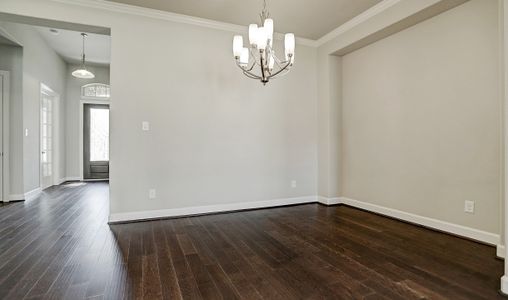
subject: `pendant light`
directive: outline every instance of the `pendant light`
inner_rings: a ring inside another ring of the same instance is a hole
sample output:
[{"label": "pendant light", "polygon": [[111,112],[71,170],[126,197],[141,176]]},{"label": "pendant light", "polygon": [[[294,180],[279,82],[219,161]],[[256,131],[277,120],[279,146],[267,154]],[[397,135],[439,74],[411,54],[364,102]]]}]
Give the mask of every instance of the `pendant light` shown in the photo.
[{"label": "pendant light", "polygon": [[77,78],[84,79],[90,79],[95,78],[95,75],[86,68],[85,59],[85,39],[88,35],[85,33],[81,33],[83,42],[82,45],[82,63],[80,67],[76,70],[72,72],[72,75]]}]

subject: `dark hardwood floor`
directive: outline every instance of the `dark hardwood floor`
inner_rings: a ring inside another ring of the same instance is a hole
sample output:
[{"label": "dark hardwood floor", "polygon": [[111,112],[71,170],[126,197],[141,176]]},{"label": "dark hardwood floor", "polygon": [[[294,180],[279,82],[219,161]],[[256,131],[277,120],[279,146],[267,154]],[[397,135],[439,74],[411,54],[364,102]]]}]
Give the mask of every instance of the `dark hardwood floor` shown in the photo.
[{"label": "dark hardwood floor", "polygon": [[187,218],[108,226],[108,184],[93,183],[81,186],[61,186],[48,189],[39,199],[0,206],[0,299],[180,299],[322,299],[498,299],[499,280],[503,272],[503,262],[495,258],[495,248],[421,228],[348,207],[327,207],[315,204]]}]

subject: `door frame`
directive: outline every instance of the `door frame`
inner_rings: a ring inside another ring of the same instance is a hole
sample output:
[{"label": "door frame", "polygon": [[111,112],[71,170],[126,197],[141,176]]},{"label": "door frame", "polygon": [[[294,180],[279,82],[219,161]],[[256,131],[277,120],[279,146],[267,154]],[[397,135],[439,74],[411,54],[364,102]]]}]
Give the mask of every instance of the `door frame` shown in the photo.
[{"label": "door frame", "polygon": [[3,130],[1,139],[3,155],[2,154],[0,158],[2,161],[2,177],[0,183],[2,186],[2,193],[0,196],[0,201],[5,202],[10,202],[9,193],[10,186],[9,183],[10,167],[9,146],[9,134],[10,116],[9,112],[10,96],[10,72],[0,70],[0,77],[2,81],[3,91],[3,95],[2,100],[0,104],[2,108],[2,126]]},{"label": "door frame", "polygon": [[[39,118],[39,165],[39,188],[44,189],[59,184],[61,180],[57,171],[60,167],[59,155],[60,157],[59,149],[61,141],[60,140],[60,120],[59,116],[60,112],[60,95],[57,93],[47,85],[40,81]],[[52,154],[52,172],[50,185],[46,187],[43,186],[43,175],[41,166],[42,162],[41,160],[42,144],[42,128],[41,124],[42,118],[42,98],[43,93],[53,98],[52,107],[52,133],[51,137],[52,145],[51,143]]]},{"label": "door frame", "polygon": [[[83,149],[84,145],[84,104],[94,104],[107,105],[110,109],[111,103],[109,99],[99,100],[95,99],[81,99],[79,107],[79,173],[80,171],[79,180],[84,182],[84,153]],[[86,180],[87,181],[95,181],[94,179]],[[102,179],[98,181],[104,181]],[[111,133],[110,136],[111,139]],[[110,122],[111,124],[111,119]]]}]

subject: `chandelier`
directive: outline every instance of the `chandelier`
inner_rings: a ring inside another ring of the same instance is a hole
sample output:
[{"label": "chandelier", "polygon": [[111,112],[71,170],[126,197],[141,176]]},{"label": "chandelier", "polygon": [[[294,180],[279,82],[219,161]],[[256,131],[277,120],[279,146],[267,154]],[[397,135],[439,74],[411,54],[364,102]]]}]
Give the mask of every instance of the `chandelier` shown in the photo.
[{"label": "chandelier", "polygon": [[[233,53],[237,65],[248,78],[259,80],[265,85],[272,79],[287,74],[290,70],[294,63],[295,45],[295,38],[294,34],[290,33],[285,34],[284,42],[285,50],[285,55],[283,61],[277,57],[273,48],[274,24],[266,7],[266,0],[264,0],[264,4],[263,9],[260,15],[262,25],[254,24],[249,25],[249,48],[244,47],[243,38],[240,34],[233,37]],[[259,70],[254,71],[255,68]]]}]

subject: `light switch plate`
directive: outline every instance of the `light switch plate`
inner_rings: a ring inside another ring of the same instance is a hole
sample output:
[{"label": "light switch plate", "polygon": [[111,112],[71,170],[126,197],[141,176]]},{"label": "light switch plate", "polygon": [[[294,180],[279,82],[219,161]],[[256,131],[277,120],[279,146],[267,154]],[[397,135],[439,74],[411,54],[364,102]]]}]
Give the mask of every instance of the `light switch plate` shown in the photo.
[{"label": "light switch plate", "polygon": [[154,189],[150,189],[149,192],[149,199],[155,199],[156,197],[156,190]]},{"label": "light switch plate", "polygon": [[143,121],[142,124],[142,130],[144,131],[148,131],[150,130],[150,126],[149,122],[145,121]]},{"label": "light switch plate", "polygon": [[475,207],[475,203],[474,201],[470,201],[466,200],[465,202],[464,211],[467,213],[474,214]]}]

